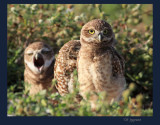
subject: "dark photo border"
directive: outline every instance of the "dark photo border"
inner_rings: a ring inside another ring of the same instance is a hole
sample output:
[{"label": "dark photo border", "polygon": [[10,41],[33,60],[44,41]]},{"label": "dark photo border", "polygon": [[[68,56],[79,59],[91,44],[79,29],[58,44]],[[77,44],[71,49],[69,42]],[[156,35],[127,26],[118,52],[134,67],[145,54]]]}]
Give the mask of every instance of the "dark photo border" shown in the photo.
[{"label": "dark photo border", "polygon": [[[8,125],[23,125],[27,124],[42,125],[46,125],[50,124],[52,125],[59,124],[57,125],[64,124],[69,124],[67,125],[76,124],[82,124],[86,123],[87,124],[98,124],[111,125],[116,124],[114,125],[121,124],[123,125],[128,124],[138,124],[149,125],[153,124],[157,125],[159,123],[160,125],[160,1],[158,0],[84,0],[86,1],[80,0],[0,0],[0,119],[1,125],[3,124]],[[77,117],[79,116],[73,117],[54,117],[56,116],[50,117],[45,116],[39,117],[22,117],[18,116],[14,117],[7,117],[7,4],[153,4],[153,97],[153,116],[145,117]],[[133,118],[134,122],[130,122]]]}]

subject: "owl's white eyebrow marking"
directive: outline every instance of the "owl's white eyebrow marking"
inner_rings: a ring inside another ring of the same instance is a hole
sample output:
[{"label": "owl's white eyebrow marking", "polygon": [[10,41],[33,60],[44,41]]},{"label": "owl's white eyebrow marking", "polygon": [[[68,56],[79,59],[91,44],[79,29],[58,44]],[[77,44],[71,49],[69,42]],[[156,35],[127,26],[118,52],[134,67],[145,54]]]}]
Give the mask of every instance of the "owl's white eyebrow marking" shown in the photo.
[{"label": "owl's white eyebrow marking", "polygon": [[28,54],[33,53],[33,50],[28,50],[26,53]]}]

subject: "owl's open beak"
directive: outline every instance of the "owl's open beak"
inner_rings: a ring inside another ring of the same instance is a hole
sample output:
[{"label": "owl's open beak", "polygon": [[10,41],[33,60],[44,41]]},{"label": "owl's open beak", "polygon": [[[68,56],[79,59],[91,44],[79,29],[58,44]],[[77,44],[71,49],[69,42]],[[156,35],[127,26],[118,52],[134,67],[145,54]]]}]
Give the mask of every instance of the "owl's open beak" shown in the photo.
[{"label": "owl's open beak", "polygon": [[38,53],[34,56],[34,63],[35,67],[36,67],[40,70],[42,70],[42,68],[44,64],[44,60],[42,55]]},{"label": "owl's open beak", "polygon": [[99,32],[98,37],[99,42],[103,41],[102,40],[102,34],[100,33]]}]

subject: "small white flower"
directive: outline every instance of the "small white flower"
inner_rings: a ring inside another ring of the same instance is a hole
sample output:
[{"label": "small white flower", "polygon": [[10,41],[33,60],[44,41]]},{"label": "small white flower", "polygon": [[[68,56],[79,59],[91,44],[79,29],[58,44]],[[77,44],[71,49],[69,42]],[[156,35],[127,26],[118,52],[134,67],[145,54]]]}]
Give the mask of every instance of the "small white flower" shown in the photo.
[{"label": "small white flower", "polygon": [[40,24],[44,21],[41,19],[38,20],[39,24]]},{"label": "small white flower", "polygon": [[139,10],[139,9],[141,6],[142,5],[138,4],[131,10],[134,11]]},{"label": "small white flower", "polygon": [[46,109],[46,113],[51,113],[51,110],[50,109]]},{"label": "small white flower", "polygon": [[54,21],[56,17],[52,17],[48,19],[49,24],[50,23],[54,23],[52,22]]},{"label": "small white flower", "polygon": [[15,7],[11,7],[11,11],[14,12],[15,11]]},{"label": "small white flower", "polygon": [[76,21],[76,22],[80,20],[80,16],[75,16],[74,20]]},{"label": "small white flower", "polygon": [[31,10],[35,10],[37,5],[38,4],[34,4],[31,6]]}]

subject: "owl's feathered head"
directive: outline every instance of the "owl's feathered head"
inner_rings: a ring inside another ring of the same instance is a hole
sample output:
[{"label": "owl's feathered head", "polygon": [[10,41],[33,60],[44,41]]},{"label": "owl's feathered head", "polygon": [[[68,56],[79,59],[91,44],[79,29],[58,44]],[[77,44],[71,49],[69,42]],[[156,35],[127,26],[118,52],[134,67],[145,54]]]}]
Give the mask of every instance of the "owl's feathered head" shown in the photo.
[{"label": "owl's feathered head", "polygon": [[30,70],[36,74],[40,74],[48,69],[48,68],[52,63],[54,59],[54,54],[52,48],[48,45],[42,42],[35,42],[31,44],[25,49],[24,56],[24,60],[25,66],[28,66]]},{"label": "owl's feathered head", "polygon": [[114,45],[116,43],[115,36],[113,32],[110,24],[103,20],[99,19],[95,19],[91,21],[90,21],[83,26],[81,31],[81,35],[80,38],[81,42],[89,44],[93,44],[98,45],[96,44],[109,45]]}]

